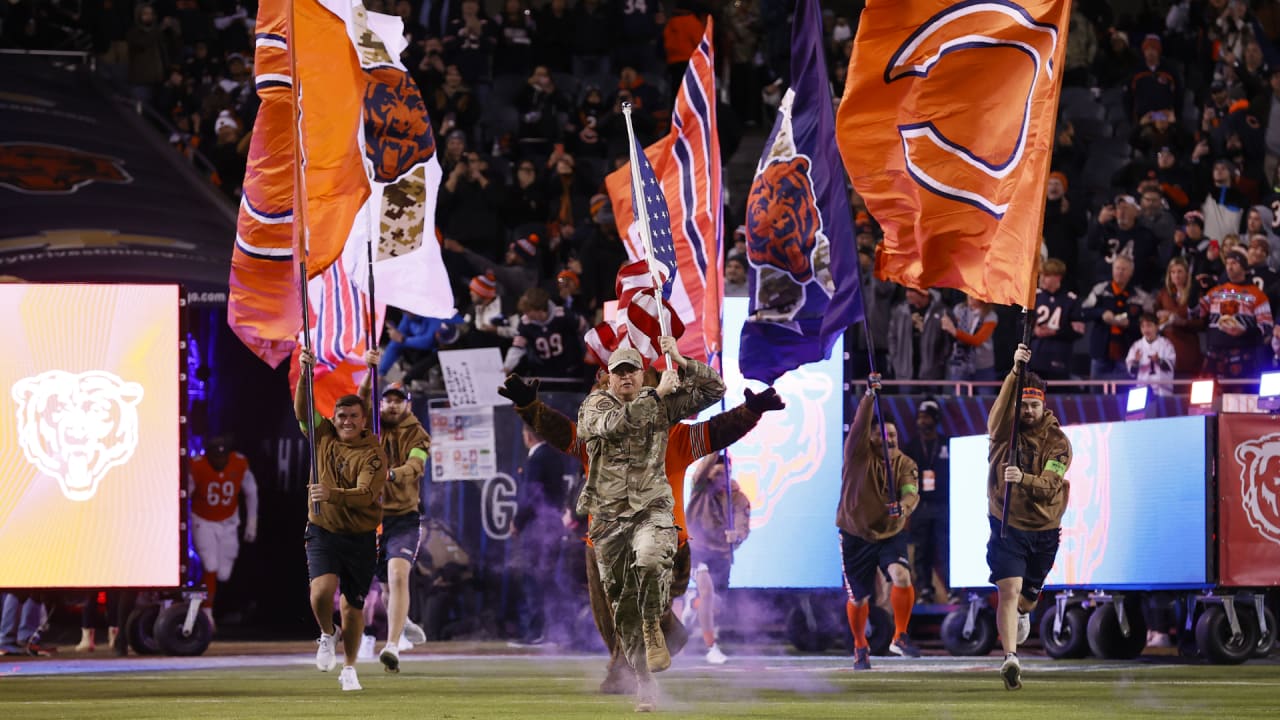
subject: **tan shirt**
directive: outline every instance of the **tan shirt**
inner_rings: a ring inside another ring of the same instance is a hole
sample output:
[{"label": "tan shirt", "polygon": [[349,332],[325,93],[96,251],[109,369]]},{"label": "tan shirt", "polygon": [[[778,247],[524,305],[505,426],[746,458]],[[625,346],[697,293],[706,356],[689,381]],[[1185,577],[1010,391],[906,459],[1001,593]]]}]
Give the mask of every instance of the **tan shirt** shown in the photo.
[{"label": "tan shirt", "polygon": [[[889,453],[898,497],[890,497],[883,451],[875,451],[871,444],[871,427],[874,414],[874,398],[865,394],[858,407],[845,444],[840,501],[837,512],[836,525],[845,532],[869,541],[879,541],[895,536],[903,530],[907,519],[919,504],[917,464],[896,448]],[[902,513],[896,517],[889,515],[889,503],[896,499],[900,504]]]},{"label": "tan shirt", "polygon": [[392,470],[383,490],[383,513],[388,516],[404,515],[418,510],[421,502],[420,485],[429,456],[431,442],[430,437],[416,416],[409,412],[406,418],[394,425],[383,422],[382,428],[381,445]]},{"label": "tan shirt", "polygon": [[[1010,489],[1009,525],[1019,530],[1036,531],[1059,528],[1067,506],[1070,486],[1065,476],[1072,459],[1071,445],[1053,413],[1047,409],[1040,421],[1031,427],[1020,426],[1020,468],[1024,474],[1022,481]],[[1015,402],[1013,396],[1017,379],[1016,373],[1012,372],[1006,377],[989,416],[988,427],[990,437],[988,490],[989,514],[1000,520],[1004,507],[1004,469],[1008,463],[1013,413],[1018,411],[1021,401]]]},{"label": "tan shirt", "polygon": [[318,503],[319,512],[314,512],[308,500],[308,518],[310,522],[331,532],[343,534],[357,534],[376,530],[382,518],[381,496],[387,475],[387,460],[375,436],[366,429],[355,441],[345,442],[339,439],[336,428],[328,418],[318,418],[316,422],[316,441],[320,485],[330,488],[330,499],[326,502]]}]

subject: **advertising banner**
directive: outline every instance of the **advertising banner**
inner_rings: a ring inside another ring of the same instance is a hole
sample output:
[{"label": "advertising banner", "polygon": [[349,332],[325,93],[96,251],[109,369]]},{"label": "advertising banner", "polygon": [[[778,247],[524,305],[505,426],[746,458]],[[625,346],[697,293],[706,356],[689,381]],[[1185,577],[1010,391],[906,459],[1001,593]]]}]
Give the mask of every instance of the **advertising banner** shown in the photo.
[{"label": "advertising banner", "polygon": [[1280,416],[1253,414],[1225,414],[1219,417],[1219,478],[1218,483],[1219,583],[1225,586],[1280,586],[1280,509],[1277,498],[1280,494]]}]

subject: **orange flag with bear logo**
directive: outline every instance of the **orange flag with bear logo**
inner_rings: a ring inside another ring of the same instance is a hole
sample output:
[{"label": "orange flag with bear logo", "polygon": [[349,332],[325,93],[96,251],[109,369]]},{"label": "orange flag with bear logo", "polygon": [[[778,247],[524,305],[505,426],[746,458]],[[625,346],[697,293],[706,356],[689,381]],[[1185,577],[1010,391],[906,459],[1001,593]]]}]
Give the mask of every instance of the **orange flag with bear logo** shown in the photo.
[{"label": "orange flag with bear logo", "polygon": [[876,251],[876,276],[915,288],[952,287],[989,302],[1026,305],[1034,290],[1034,271],[1040,247],[1045,190],[1052,151],[1070,11],[1069,0],[966,0],[958,3],[935,0],[868,0],[855,39],[845,91],[837,114],[837,140],[850,180],[885,233]]}]

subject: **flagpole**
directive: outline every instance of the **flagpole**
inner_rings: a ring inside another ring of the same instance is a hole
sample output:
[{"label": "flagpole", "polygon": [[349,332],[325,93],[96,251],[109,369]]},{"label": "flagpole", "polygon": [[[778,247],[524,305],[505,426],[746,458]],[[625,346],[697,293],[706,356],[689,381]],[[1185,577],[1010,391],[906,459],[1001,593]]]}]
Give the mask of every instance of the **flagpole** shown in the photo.
[{"label": "flagpole", "polygon": [[[301,302],[303,347],[309,353],[313,353],[310,331],[310,310],[309,306],[307,257],[309,250],[309,237],[307,225],[305,174],[303,164],[301,113],[300,103],[301,93],[295,51],[296,36],[295,29],[295,3],[290,0],[287,21],[287,38],[293,122],[293,217],[292,230],[294,254],[298,264],[297,269]],[[305,377],[299,378],[304,384],[307,401],[306,429],[310,450],[311,467],[309,485],[319,485],[317,445],[315,441],[315,427],[314,366],[307,368],[300,365],[300,375],[305,370]],[[312,501],[311,511],[318,516],[320,510],[320,503]]]},{"label": "flagpole", "polygon": [[[376,347],[380,333],[380,328],[376,326],[377,315],[376,306],[375,276],[373,264],[373,246],[372,233],[366,240],[366,252],[368,268],[368,301],[369,305],[366,338],[366,350],[372,350]],[[375,434],[380,438],[381,430],[380,409],[375,405],[380,403],[379,387],[380,383],[378,368],[371,365],[370,370],[371,404],[370,402],[371,425]]]},{"label": "flagpole", "polygon": [[[644,195],[643,181],[640,177],[637,152],[637,144],[632,121],[632,104],[624,101],[622,108],[629,141],[629,151],[633,199],[640,199],[640,210],[634,214],[639,225],[646,260],[654,284],[655,300],[661,335],[668,336],[669,332],[661,278],[655,267],[654,254],[647,207],[647,203],[643,201]],[[665,354],[668,368],[674,369],[670,354]]]},{"label": "flagpole", "polygon": [[[1029,312],[1036,304],[1036,289],[1039,284],[1039,261],[1044,234],[1044,214],[1041,210],[1036,228],[1036,249],[1033,250],[1032,273],[1027,289],[1027,298],[1023,305],[1023,344],[1029,348],[1032,344],[1032,330],[1034,323]],[[1009,464],[1021,469],[1021,456],[1018,445],[1018,434],[1021,430],[1021,402],[1023,402],[1023,387],[1027,386],[1027,363],[1015,363],[1015,369],[1018,374],[1018,379],[1014,384],[1014,417],[1010,421],[1012,431],[1009,446]],[[1005,538],[1005,528],[1009,527],[1009,501],[1012,491],[1009,483],[1005,483],[1005,502],[1000,511],[1000,537]],[[1044,197],[1044,192],[1048,186],[1048,177],[1053,171],[1052,157],[1044,166],[1044,173],[1039,184],[1039,197]],[[1057,113],[1052,113],[1048,134],[1050,150],[1057,135]],[[1061,27],[1062,41],[1066,45],[1066,27]],[[1059,79],[1059,95],[1062,89],[1061,79]]]}]

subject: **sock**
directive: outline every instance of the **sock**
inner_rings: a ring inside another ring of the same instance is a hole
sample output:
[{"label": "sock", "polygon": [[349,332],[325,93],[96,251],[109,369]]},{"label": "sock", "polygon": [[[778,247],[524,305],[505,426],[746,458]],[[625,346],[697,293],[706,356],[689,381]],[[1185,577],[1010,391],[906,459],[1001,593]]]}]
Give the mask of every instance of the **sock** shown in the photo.
[{"label": "sock", "polygon": [[855,649],[870,648],[866,636],[866,624],[869,614],[869,601],[860,606],[855,605],[851,600],[846,603],[846,614],[855,642]]},{"label": "sock", "polygon": [[213,606],[217,583],[217,574],[213,572],[204,572],[204,581],[206,588],[207,598],[206,602],[209,607]]},{"label": "sock", "polygon": [[716,637],[714,631],[703,629],[702,636],[704,641],[708,649],[712,647],[716,642]]},{"label": "sock", "polygon": [[915,601],[915,589],[911,587],[899,587],[895,585],[891,587],[890,598],[894,617],[895,631],[894,640],[906,633]]}]

